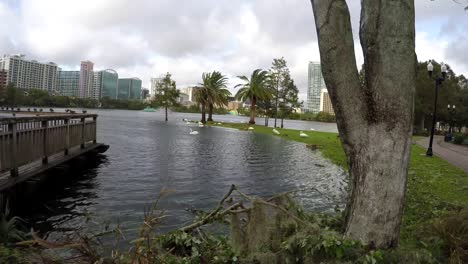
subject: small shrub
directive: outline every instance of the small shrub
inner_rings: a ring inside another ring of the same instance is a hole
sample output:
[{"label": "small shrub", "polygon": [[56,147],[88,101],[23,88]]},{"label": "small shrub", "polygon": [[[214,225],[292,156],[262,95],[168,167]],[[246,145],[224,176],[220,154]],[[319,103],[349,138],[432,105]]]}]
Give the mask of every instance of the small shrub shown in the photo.
[{"label": "small shrub", "polygon": [[456,144],[460,145],[463,144],[464,140],[464,136],[460,134],[456,135],[455,136],[453,142]]},{"label": "small shrub", "polygon": [[468,210],[467,208],[458,211],[450,212],[443,216],[434,220],[426,229],[423,234],[423,240],[421,243],[432,252],[436,252],[438,247],[442,251],[443,257],[447,259],[449,263],[468,263]]}]

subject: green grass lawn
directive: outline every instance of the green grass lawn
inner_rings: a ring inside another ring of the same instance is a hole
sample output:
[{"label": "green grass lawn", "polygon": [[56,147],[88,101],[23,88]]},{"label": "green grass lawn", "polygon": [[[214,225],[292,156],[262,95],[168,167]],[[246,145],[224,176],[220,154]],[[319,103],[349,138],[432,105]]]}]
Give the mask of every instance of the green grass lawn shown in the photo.
[{"label": "green grass lawn", "polygon": [[[418,146],[413,144],[411,151],[411,157],[408,175],[407,193],[401,235],[403,243],[410,243],[414,238],[414,232],[424,223],[435,217],[439,216],[447,210],[459,207],[468,207],[468,174],[437,157],[430,158],[425,156],[425,150]],[[255,125],[253,132],[258,133],[281,137],[288,140],[292,140],[308,144],[317,145],[324,157],[328,159],[333,163],[347,169],[346,158],[339,139],[338,134],[334,133],[310,131],[303,131],[310,136],[306,138],[299,137],[299,131],[290,129],[278,129],[282,135],[275,135],[270,127]],[[247,130],[249,124],[229,123],[224,123],[219,126],[243,130]]]}]

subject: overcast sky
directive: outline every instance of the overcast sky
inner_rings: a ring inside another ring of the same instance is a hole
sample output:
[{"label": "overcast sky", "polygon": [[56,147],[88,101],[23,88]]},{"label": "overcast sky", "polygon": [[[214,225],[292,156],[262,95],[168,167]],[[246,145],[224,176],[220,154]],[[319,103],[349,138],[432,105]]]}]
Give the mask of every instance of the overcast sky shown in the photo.
[{"label": "overcast sky", "polygon": [[[166,72],[171,72],[179,88],[199,83],[202,72],[218,70],[231,77],[230,86],[238,83],[237,75],[247,75],[257,68],[269,69],[273,58],[284,57],[300,90],[300,99],[306,99],[308,61],[320,61],[310,1],[306,0],[116,0],[0,0],[0,54],[20,53],[26,54],[28,58],[40,61],[53,61],[64,69],[77,70],[81,60],[92,60],[95,64],[95,69],[115,69],[121,77],[140,77],[145,87],[149,87],[149,81],[152,76],[158,77]],[[452,0],[416,0],[416,52],[420,61],[431,59],[441,60],[450,64],[456,73],[468,75],[468,13],[463,10],[465,5],[456,3]],[[362,65],[362,54],[357,36],[360,4],[360,0],[348,0],[351,11],[355,36],[357,63]]]}]

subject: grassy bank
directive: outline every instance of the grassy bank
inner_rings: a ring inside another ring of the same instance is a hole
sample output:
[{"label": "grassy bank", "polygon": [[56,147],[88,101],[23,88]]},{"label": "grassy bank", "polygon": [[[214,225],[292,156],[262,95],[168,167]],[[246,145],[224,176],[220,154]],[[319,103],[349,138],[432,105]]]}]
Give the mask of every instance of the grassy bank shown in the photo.
[{"label": "grassy bank", "polygon": [[[429,158],[425,156],[425,150],[416,145],[412,145],[411,156],[408,178],[407,192],[404,216],[401,232],[403,244],[413,243],[416,238],[415,233],[420,231],[420,227],[425,223],[432,219],[441,215],[448,210],[460,207],[468,207],[468,174],[450,164],[444,160],[437,157]],[[336,133],[309,131],[303,131],[310,136],[306,138],[299,137],[299,131],[290,129],[278,129],[282,135],[275,135],[270,127],[261,126],[255,125],[253,132],[266,134],[313,145],[317,145],[323,156],[332,162],[346,169],[347,167],[345,154],[342,149],[340,141]],[[243,130],[247,130],[248,124],[228,123],[219,126]]]}]

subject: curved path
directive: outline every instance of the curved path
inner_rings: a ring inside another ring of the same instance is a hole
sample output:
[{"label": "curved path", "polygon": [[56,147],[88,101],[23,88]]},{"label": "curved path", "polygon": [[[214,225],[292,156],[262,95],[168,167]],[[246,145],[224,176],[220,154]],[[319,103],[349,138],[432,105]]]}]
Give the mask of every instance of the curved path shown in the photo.
[{"label": "curved path", "polygon": [[[459,168],[468,173],[468,147],[466,146],[457,145],[450,143],[444,142],[442,136],[435,136],[433,143],[433,153],[437,156],[445,160],[451,164]],[[424,148],[428,148],[429,138],[421,138],[416,141],[417,144]]]}]

